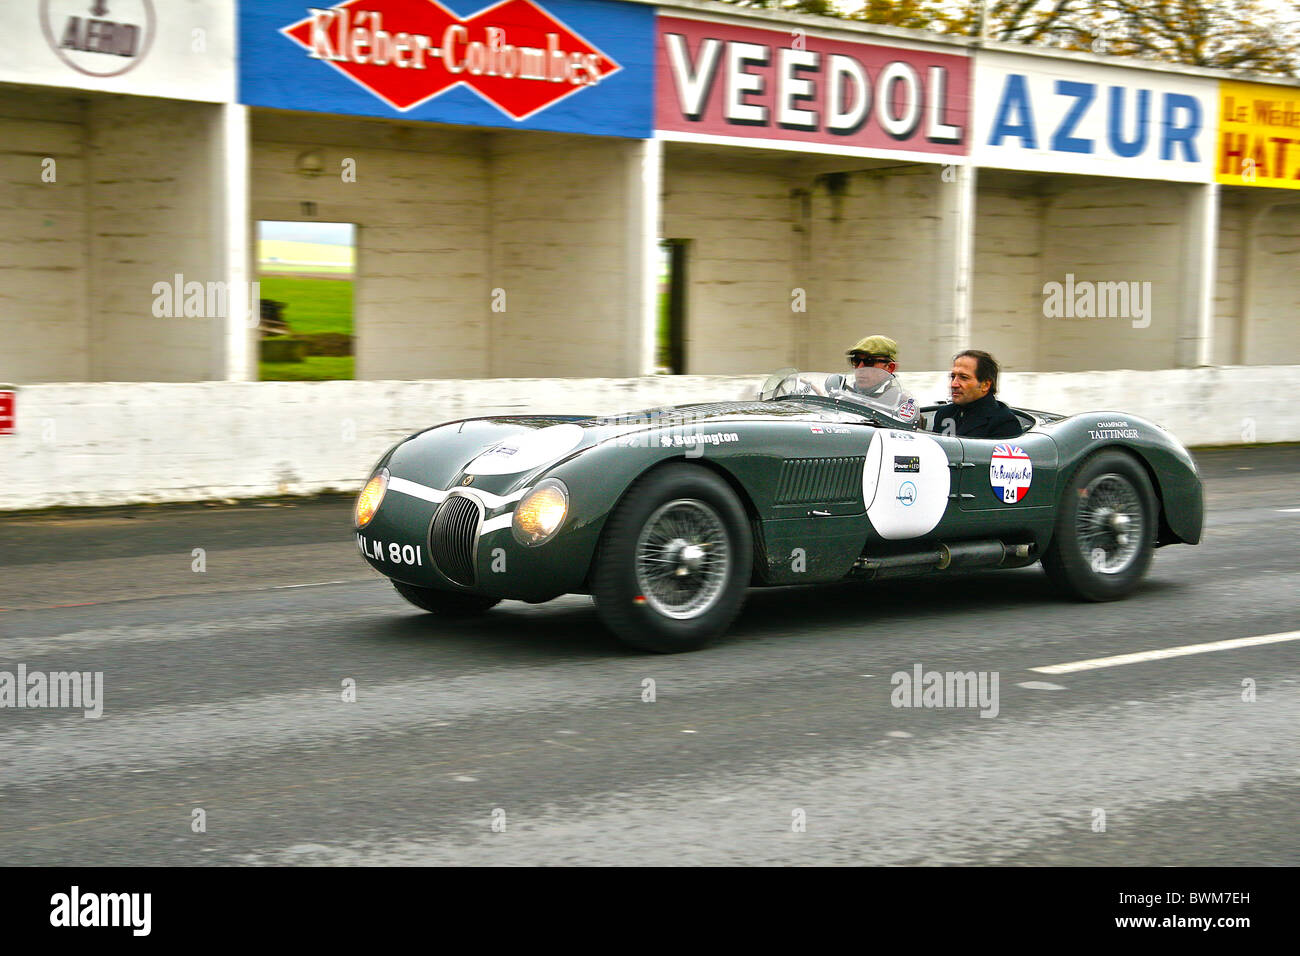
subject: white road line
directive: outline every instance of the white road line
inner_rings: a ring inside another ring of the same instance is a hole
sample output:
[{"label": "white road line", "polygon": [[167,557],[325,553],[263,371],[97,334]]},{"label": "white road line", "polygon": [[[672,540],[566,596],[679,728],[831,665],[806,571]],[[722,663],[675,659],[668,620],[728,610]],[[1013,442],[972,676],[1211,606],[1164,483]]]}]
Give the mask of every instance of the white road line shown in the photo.
[{"label": "white road line", "polygon": [[1032,668],[1029,669],[1039,673],[1061,674],[1197,654],[1290,641],[1300,640],[1300,631],[1293,631],[1176,647]]},{"label": "white road line", "polygon": [[1286,508],[1284,509],[1277,509],[1279,513],[1300,513],[1300,508]]},{"label": "white road line", "polygon": [[351,579],[349,580],[340,580],[289,585],[273,586],[266,589],[292,589],[333,585],[351,583],[357,580],[367,580],[365,579]]}]

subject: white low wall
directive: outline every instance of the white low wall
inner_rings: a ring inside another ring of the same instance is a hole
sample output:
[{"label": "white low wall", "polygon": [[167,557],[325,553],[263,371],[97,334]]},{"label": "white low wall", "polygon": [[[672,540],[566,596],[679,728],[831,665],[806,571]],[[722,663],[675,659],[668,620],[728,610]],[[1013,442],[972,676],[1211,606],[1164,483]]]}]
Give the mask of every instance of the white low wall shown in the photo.
[{"label": "white low wall", "polygon": [[[627,379],[514,379],[458,381],[277,383],[53,384],[23,387],[17,392],[16,434],[0,436],[0,510],[156,502],[356,490],[377,458],[394,442],[416,430],[443,421],[486,414],[569,413],[607,414],[664,405],[737,398],[754,390],[760,376],[663,376]],[[1119,410],[1157,421],[1189,445],[1300,441],[1300,365],[1139,371],[1006,374],[999,394],[1011,404],[1066,413],[1096,409]],[[947,390],[944,372],[902,374],[902,383],[924,403],[939,401]]]}]

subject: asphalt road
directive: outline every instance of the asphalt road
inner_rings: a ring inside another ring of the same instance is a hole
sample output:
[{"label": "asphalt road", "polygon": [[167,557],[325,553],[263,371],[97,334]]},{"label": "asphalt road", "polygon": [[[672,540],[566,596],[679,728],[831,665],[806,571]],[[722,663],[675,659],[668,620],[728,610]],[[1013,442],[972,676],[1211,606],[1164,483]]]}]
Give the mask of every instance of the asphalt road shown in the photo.
[{"label": "asphalt road", "polygon": [[[668,657],[634,654],[604,634],[587,597],[569,597],[539,607],[507,602],[473,625],[440,626],[402,601],[357,555],[345,500],[12,517],[0,522],[0,670],[103,672],[102,718],[71,709],[0,708],[0,858],[7,864],[897,864],[1300,865],[1300,642],[1291,641],[1047,676],[1033,667],[1298,629],[1300,447],[1202,453],[1211,516],[1203,546],[1162,548],[1142,589],[1123,603],[1084,606],[1055,598],[1038,568],[932,580],[754,592],[727,636],[700,653]],[[997,709],[893,707],[891,674],[974,670],[998,679]],[[642,700],[645,680],[654,680],[655,701]],[[343,701],[345,682],[355,681],[355,702]]]}]

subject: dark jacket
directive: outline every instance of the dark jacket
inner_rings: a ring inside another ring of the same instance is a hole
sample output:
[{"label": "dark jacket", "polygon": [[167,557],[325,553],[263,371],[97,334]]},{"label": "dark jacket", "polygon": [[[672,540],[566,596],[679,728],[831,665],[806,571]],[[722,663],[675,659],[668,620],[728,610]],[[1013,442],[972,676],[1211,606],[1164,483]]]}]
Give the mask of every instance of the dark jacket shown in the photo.
[{"label": "dark jacket", "polygon": [[[1023,428],[1021,422],[1010,408],[990,394],[966,405],[951,403],[942,407],[935,413],[933,429],[937,433],[976,438],[1011,438],[1021,435]],[[951,420],[953,424],[945,424]]]}]

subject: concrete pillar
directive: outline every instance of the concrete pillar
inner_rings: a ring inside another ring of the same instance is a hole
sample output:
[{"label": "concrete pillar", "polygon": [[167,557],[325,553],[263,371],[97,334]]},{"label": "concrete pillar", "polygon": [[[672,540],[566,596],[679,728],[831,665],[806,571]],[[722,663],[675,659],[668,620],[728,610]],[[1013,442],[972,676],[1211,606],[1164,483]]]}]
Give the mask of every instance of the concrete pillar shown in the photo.
[{"label": "concrete pillar", "polygon": [[1213,355],[1214,289],[1217,270],[1217,253],[1219,184],[1213,183],[1188,185],[1190,193],[1183,239],[1182,283],[1178,315],[1179,324],[1176,351],[1176,362],[1179,367],[1193,367],[1226,363],[1221,358],[1216,361]]},{"label": "concrete pillar", "polygon": [[[248,169],[250,160],[248,108],[237,104],[223,104],[218,110],[216,135],[212,138],[213,174],[215,270],[231,291],[225,321],[216,327],[213,348],[217,357],[215,377],[230,381],[256,380],[257,326],[260,316],[256,297],[241,293],[256,276],[252,245]],[[252,314],[237,306],[246,304]]]},{"label": "concrete pillar", "polygon": [[627,316],[626,353],[624,357],[625,374],[634,376],[652,374],[656,366],[659,258],[658,243],[660,232],[659,218],[662,174],[662,143],[655,138],[636,142],[628,161],[629,187],[627,191],[628,198],[626,307],[623,313]]},{"label": "concrete pillar", "polygon": [[932,368],[948,368],[953,354],[971,346],[971,286],[974,246],[976,169],[969,164],[953,164],[942,169],[938,197],[939,221],[934,259],[935,311],[932,317],[932,338],[934,345],[930,358]]}]

